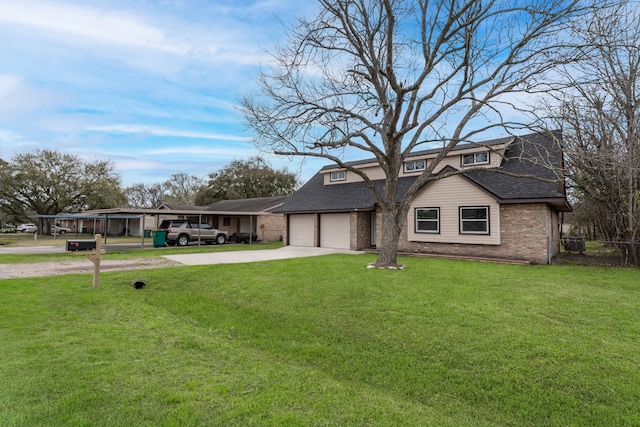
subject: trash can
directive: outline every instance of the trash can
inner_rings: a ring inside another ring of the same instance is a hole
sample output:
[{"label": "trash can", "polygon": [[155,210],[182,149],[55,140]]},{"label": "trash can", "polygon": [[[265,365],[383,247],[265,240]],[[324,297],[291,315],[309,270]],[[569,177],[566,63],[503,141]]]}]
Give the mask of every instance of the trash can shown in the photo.
[{"label": "trash can", "polygon": [[153,246],[156,247],[164,247],[166,238],[167,232],[166,230],[155,230],[152,232],[153,240]]},{"label": "trash can", "polygon": [[151,230],[149,230],[145,229],[144,232],[144,237],[147,238],[151,237]]},{"label": "trash can", "polygon": [[86,227],[82,227],[81,229],[81,233],[83,234],[87,234],[88,232],[88,228]]}]

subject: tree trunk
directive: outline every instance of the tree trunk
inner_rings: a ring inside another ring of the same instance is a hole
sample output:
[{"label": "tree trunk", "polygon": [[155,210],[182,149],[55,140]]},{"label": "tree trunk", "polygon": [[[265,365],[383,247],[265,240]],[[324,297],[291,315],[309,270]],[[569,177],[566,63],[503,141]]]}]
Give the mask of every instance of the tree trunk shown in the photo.
[{"label": "tree trunk", "polygon": [[402,224],[399,224],[396,208],[395,206],[390,207],[386,206],[382,206],[382,223],[380,241],[380,251],[378,259],[375,264],[379,268],[398,267],[397,260],[398,245]]}]

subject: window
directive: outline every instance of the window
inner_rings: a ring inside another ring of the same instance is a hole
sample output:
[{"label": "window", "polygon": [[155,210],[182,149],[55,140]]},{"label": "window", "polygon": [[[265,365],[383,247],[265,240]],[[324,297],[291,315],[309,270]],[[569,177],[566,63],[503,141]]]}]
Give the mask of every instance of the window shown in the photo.
[{"label": "window", "polygon": [[404,165],[404,173],[408,173],[425,170],[426,166],[426,161],[423,159],[419,160],[417,160],[405,162]]},{"label": "window", "polygon": [[226,216],[224,217],[223,218],[223,226],[226,227],[230,227],[231,225],[231,217]]},{"label": "window", "polygon": [[439,208],[415,208],[415,233],[439,233]]},{"label": "window", "polygon": [[342,170],[341,171],[337,171],[331,172],[330,179],[330,181],[342,181],[346,180],[346,171]]},{"label": "window", "polygon": [[462,165],[467,166],[483,164],[489,164],[489,151],[484,151],[486,152],[482,152],[462,155]]},{"label": "window", "polygon": [[460,234],[489,234],[489,207],[460,207]]}]

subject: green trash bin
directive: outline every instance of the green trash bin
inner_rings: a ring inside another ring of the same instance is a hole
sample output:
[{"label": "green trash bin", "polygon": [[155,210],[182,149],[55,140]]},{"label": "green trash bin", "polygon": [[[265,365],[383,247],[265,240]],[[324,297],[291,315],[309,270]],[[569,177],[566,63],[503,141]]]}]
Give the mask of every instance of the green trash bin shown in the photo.
[{"label": "green trash bin", "polygon": [[144,237],[147,238],[151,237],[152,232],[150,231],[152,230],[144,230]]},{"label": "green trash bin", "polygon": [[164,247],[166,238],[167,232],[166,230],[155,230],[152,232],[153,240],[153,246],[156,247]]}]

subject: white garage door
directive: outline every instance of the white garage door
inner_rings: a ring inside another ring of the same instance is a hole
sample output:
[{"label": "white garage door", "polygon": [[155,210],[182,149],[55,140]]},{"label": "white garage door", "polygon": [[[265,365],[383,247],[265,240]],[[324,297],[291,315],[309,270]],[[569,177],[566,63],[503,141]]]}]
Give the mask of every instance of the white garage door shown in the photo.
[{"label": "white garage door", "polygon": [[327,248],[350,249],[350,213],[341,213],[339,214],[322,214],[320,217],[320,246]]},{"label": "white garage door", "polygon": [[292,246],[303,246],[310,247],[314,246],[314,215],[312,214],[289,215],[289,244]]}]

